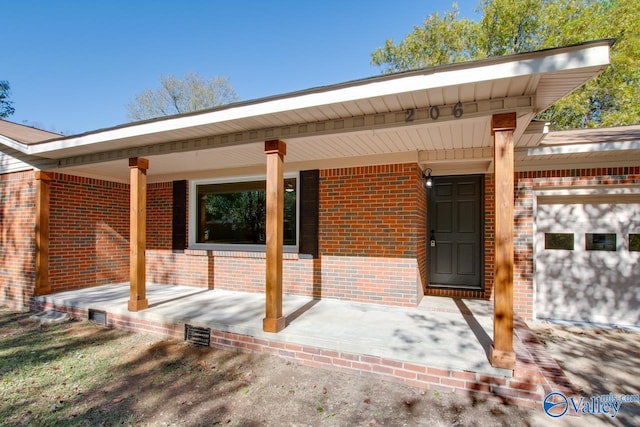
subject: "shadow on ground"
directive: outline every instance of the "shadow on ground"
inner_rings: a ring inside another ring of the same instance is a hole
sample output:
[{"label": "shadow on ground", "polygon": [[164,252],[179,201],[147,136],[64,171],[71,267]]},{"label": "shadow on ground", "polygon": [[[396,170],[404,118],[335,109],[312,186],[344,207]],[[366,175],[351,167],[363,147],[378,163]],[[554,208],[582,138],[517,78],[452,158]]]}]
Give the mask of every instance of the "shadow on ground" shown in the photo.
[{"label": "shadow on ground", "polygon": [[0,425],[223,425],[242,426],[275,425],[333,425],[368,426],[405,425],[411,426],[454,425],[529,425],[530,411],[489,402],[474,401],[468,397],[416,389],[371,378],[301,366],[268,354],[246,353],[198,347],[180,342],[158,340],[148,336],[111,330],[86,322],[70,322],[49,326],[41,326],[26,315],[0,310]]}]

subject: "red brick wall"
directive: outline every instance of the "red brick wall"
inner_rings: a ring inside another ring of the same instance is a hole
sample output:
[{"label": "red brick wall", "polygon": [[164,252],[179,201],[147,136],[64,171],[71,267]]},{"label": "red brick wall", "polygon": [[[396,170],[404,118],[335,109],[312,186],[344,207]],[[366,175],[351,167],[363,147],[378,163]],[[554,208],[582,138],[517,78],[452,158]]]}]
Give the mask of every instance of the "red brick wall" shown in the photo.
[{"label": "red brick wall", "polygon": [[[265,282],[265,252],[188,250],[180,252],[172,251],[173,186],[171,182],[149,184],[147,191],[147,264],[146,273],[148,282],[172,285],[182,285],[250,292],[264,292]],[[283,264],[283,293],[313,296],[313,260],[300,259],[292,254],[285,254],[285,260]]]},{"label": "red brick wall", "polygon": [[35,184],[33,171],[27,171],[0,175],[0,305],[8,306],[13,309],[22,310],[29,308],[30,300],[33,295],[35,276]]},{"label": "red brick wall", "polygon": [[321,170],[320,176],[320,250],[322,254],[338,256],[365,256],[407,258],[416,258],[419,229],[425,225],[420,223],[417,190],[420,179],[419,166],[415,164],[388,165]]},{"label": "red brick wall", "polygon": [[514,310],[525,319],[529,319],[533,317],[535,295],[534,282],[534,249],[533,245],[534,215],[534,190],[541,187],[599,186],[627,184],[640,184],[640,166],[629,167],[573,169],[519,172],[515,174],[515,203],[514,256],[515,260],[514,277]]},{"label": "red brick wall", "polygon": [[[405,164],[326,170],[320,172],[320,258],[315,260],[299,258],[294,254],[286,254],[284,265],[284,292],[304,295],[397,305],[415,305],[419,299],[421,282],[426,280],[426,195],[418,165]],[[108,283],[128,281],[129,245],[129,185],[55,173],[51,183],[50,282],[54,292]],[[148,223],[147,278],[151,282],[262,292],[264,287],[264,253],[189,251],[174,253],[171,249],[172,183],[161,183],[148,186]],[[0,269],[0,304],[21,308],[27,307],[34,287],[34,266],[35,188],[32,171],[0,175]],[[534,293],[533,271],[534,189],[548,186],[584,186],[640,183],[640,166],[632,167],[521,172],[515,174],[514,306],[517,313],[529,320],[533,315]],[[485,175],[485,293],[479,297],[493,298],[494,189],[493,176]]]},{"label": "red brick wall", "polygon": [[198,251],[173,252],[170,250],[156,250],[148,249],[146,252],[146,276],[147,282],[159,284],[174,285],[181,285],[208,288],[213,288],[213,278],[212,273],[208,270],[213,266],[206,252]]},{"label": "red brick wall", "polygon": [[173,182],[150,183],[147,188],[147,223],[146,277],[148,282],[171,285],[182,285],[209,288],[213,288],[213,263],[206,251],[172,251],[173,217]]},{"label": "red brick wall", "polygon": [[419,272],[419,280],[417,292],[418,294],[418,300],[420,300],[427,284],[427,275],[428,271],[427,262],[427,196],[426,182],[422,178],[422,171],[418,169],[419,177],[416,183],[416,208],[417,216],[416,220],[417,232],[417,261]]},{"label": "red brick wall", "polygon": [[418,266],[415,258],[400,258],[356,256],[338,256],[322,255],[321,262],[322,266],[321,281],[318,287],[323,297],[361,302],[413,307],[417,305],[419,296],[417,289]]},{"label": "red brick wall", "polygon": [[421,177],[422,173],[417,163],[320,170],[320,204],[319,245],[321,257],[321,282],[319,287],[323,296],[367,302],[397,305],[416,305],[422,295],[421,279],[426,277],[426,264],[420,254],[425,253],[426,195]]},{"label": "red brick wall", "polygon": [[[393,165],[321,171],[320,186],[320,244],[321,258],[316,260],[301,258],[294,254],[286,254],[283,266],[283,292],[301,295],[335,298],[398,305],[415,305],[422,294],[422,281],[426,279],[426,264],[424,256],[417,260],[418,253],[425,253],[426,195],[419,166],[414,165]],[[148,189],[148,222],[147,279],[151,282],[166,284],[177,284],[253,292],[264,292],[265,254],[260,252],[194,250],[183,253],[171,253],[172,183],[151,184]],[[342,228],[336,229],[335,222],[341,222]]]},{"label": "red brick wall", "polygon": [[147,219],[146,223],[147,233],[146,268],[146,277],[148,282],[161,284],[194,286],[207,288],[211,286],[208,271],[208,258],[199,253],[173,252],[172,247],[173,186],[172,181],[147,185]]},{"label": "red brick wall", "polygon": [[163,250],[172,250],[172,226],[173,204],[173,187],[172,182],[165,182],[163,183],[155,183],[147,185],[147,219],[146,223],[147,231],[147,250],[153,250],[161,249]]},{"label": "red brick wall", "polygon": [[[223,289],[248,292],[265,292],[266,256],[265,252],[232,252],[212,251],[211,256],[214,274],[214,286],[219,289]],[[283,263],[283,293],[307,296],[313,296],[314,274],[312,259],[298,258],[298,254],[289,254],[285,253]]]},{"label": "red brick wall", "polygon": [[51,288],[55,292],[129,280],[129,185],[125,184],[55,173],[50,186],[50,259],[49,271]]}]

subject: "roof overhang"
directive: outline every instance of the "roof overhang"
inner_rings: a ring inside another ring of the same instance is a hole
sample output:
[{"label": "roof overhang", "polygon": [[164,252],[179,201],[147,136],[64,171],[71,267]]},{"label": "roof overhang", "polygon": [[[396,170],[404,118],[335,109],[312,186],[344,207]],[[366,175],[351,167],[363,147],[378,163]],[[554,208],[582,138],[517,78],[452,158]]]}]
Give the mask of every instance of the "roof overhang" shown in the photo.
[{"label": "roof overhang", "polygon": [[296,169],[333,165],[384,163],[409,161],[446,164],[486,162],[486,149],[491,147],[490,119],[493,114],[512,112],[517,114],[516,146],[520,148],[534,147],[540,143],[542,126],[531,119],[602,71],[609,63],[610,39],[573,46],[386,75],[230,105],[210,110],[135,123],[42,142],[24,143],[3,136],[0,143],[27,155],[50,159],[51,168],[110,179],[127,180],[126,158],[141,156],[150,158],[149,180],[181,179],[263,167],[265,163],[262,141],[280,138],[288,143],[286,161],[288,168]]}]

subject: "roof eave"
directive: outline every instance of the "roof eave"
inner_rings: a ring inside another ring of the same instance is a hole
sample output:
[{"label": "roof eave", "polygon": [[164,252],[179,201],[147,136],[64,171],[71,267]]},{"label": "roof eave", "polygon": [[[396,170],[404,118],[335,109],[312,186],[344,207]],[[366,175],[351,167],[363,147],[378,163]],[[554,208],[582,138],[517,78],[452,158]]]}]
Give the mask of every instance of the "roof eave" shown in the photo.
[{"label": "roof eave", "polygon": [[108,150],[110,142],[146,135],[168,133],[172,131],[214,123],[218,123],[319,106],[441,87],[513,77],[525,74],[545,73],[575,68],[604,67],[609,64],[609,49],[613,40],[601,40],[572,46],[442,66],[379,76],[265,98],[232,104],[201,112],[191,113],[138,122],[33,144],[27,147],[27,153],[45,156],[51,153],[84,146],[93,146],[100,151]]}]

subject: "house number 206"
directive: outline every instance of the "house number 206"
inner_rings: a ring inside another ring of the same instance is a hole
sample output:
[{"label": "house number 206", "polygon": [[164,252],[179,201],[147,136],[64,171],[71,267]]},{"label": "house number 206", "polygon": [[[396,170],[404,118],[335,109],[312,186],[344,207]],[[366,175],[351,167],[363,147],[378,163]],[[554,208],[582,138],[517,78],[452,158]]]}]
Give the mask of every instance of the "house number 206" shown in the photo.
[{"label": "house number 206", "polygon": [[[463,114],[462,103],[458,102],[453,106],[452,111],[454,118],[460,118]],[[440,116],[440,108],[437,106],[432,106],[429,110],[429,115],[432,120],[438,120]],[[410,122],[414,121],[415,117],[415,108],[411,108],[406,110],[406,116],[405,121]]]}]

